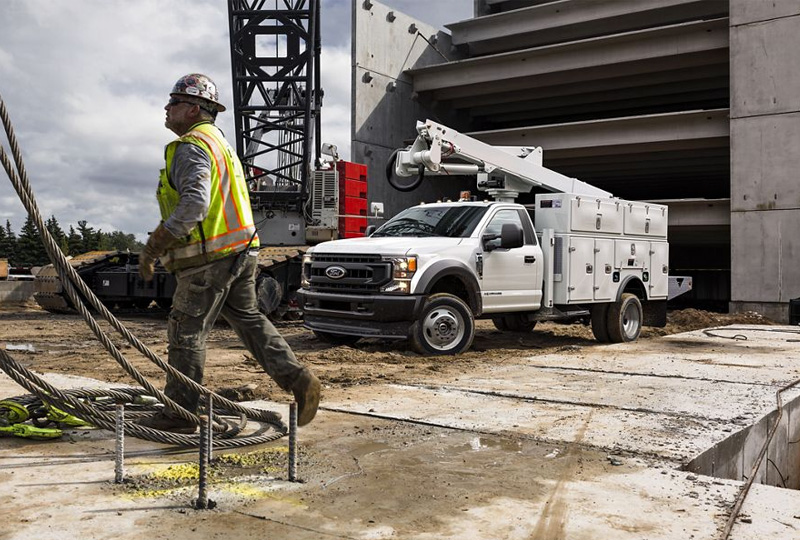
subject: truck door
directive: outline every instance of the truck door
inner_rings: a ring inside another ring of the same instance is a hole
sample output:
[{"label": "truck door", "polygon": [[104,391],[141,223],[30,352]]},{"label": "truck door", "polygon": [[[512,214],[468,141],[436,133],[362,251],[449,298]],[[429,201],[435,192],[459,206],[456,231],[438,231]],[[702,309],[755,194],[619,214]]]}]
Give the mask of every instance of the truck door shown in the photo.
[{"label": "truck door", "polygon": [[[483,250],[483,261],[482,294],[484,311],[488,313],[508,311],[526,311],[538,309],[541,305],[542,291],[542,251],[537,242],[530,220],[523,209],[500,209],[491,218],[481,235],[488,233],[499,234],[504,223],[516,223],[524,230],[525,244],[519,248]],[[500,239],[491,241],[498,246]]]}]

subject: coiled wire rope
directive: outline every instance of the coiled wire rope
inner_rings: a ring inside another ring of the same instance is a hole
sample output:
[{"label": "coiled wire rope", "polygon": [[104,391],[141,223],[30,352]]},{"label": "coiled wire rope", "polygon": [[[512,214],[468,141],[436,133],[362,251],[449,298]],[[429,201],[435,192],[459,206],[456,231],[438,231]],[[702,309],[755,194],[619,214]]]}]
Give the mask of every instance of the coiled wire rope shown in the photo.
[{"label": "coiled wire rope", "polygon": [[[245,407],[209,390],[170,366],[129,331],[102,303],[80,277],[68,261],[45,226],[36,203],[4,100],[0,97],[0,116],[14,161],[13,165],[4,147],[0,144],[0,161],[21,201],[37,228],[48,255],[56,270],[67,295],[97,339],[128,375],[142,387],[133,391],[122,388],[100,391],[102,396],[123,402],[131,401],[142,395],[152,396],[182,419],[199,426],[199,418],[169,398],[134,367],[104,332],[79,295],[131,345],[168,375],[200,394],[202,400],[211,395],[217,412],[214,416],[215,448],[234,448],[274,441],[286,435],[288,429],[277,412]],[[17,362],[4,350],[0,350],[0,368],[41,402],[58,408],[94,426],[115,431],[115,414],[86,398],[98,396],[97,391],[61,391]],[[125,422],[126,433],[140,439],[186,447],[199,446],[199,435],[182,435],[141,426],[133,422]],[[249,419],[261,423],[263,427],[248,435],[241,435]],[[221,417],[220,412],[239,417],[237,425]],[[27,403],[29,397],[12,398]]]}]

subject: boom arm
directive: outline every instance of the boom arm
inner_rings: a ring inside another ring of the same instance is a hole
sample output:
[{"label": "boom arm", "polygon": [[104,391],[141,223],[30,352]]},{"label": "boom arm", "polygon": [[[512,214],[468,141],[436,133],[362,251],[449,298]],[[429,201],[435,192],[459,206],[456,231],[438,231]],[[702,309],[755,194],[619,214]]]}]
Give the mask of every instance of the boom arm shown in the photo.
[{"label": "boom arm", "polygon": [[[435,175],[478,175],[478,190],[485,191],[498,200],[514,200],[519,193],[530,192],[533,187],[540,187],[553,192],[561,192],[600,197],[611,197],[611,193],[576,179],[571,178],[546,168],[542,164],[542,148],[498,147],[489,145],[430,120],[417,123],[418,136],[411,147],[404,151],[398,151],[394,167],[395,175],[406,177],[424,174]],[[443,161],[452,158],[459,158],[461,162]]]}]

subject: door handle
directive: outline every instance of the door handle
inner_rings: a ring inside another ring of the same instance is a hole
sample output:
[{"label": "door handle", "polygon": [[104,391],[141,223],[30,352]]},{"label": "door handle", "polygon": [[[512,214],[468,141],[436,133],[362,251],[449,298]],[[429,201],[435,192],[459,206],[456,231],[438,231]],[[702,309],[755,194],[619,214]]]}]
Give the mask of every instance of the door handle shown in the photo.
[{"label": "door handle", "polygon": [[524,256],[524,263],[528,264],[529,263],[533,263],[536,261],[535,256]]}]

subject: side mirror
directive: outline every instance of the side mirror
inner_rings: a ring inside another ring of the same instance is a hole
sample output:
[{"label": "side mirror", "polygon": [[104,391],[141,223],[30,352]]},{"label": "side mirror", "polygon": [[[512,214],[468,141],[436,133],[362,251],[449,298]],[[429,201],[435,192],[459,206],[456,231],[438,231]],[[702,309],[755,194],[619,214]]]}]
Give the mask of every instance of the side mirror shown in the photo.
[{"label": "side mirror", "polygon": [[372,233],[374,233],[377,227],[374,225],[368,225],[365,230],[365,237],[368,237],[372,235]]},{"label": "side mirror", "polygon": [[[516,223],[506,223],[502,225],[500,234],[486,233],[481,237],[484,249],[490,251],[500,248],[505,249],[513,249],[524,245],[524,234],[520,225]],[[500,239],[500,243],[491,243],[492,241]]]},{"label": "side mirror", "polygon": [[524,245],[524,234],[520,225],[516,223],[506,223],[502,225],[500,239],[501,237],[500,247],[506,249],[518,248]]},{"label": "side mirror", "polygon": [[498,248],[500,245],[491,242],[501,237],[500,235],[491,233],[484,233],[481,238],[483,247],[485,251],[491,251]]}]

